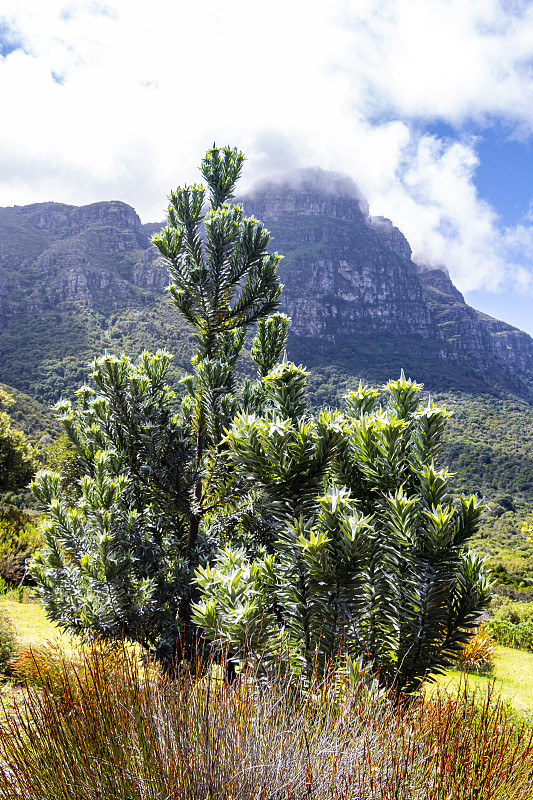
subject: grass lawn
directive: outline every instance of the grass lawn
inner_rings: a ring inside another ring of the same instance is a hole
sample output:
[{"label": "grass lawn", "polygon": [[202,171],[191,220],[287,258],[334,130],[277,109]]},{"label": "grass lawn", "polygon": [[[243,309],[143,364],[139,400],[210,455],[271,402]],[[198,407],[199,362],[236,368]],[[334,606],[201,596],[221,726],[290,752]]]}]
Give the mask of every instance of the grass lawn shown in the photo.
[{"label": "grass lawn", "polygon": [[[460,690],[464,691],[466,679],[466,690],[479,692],[483,696],[494,683],[494,695],[501,695],[502,700],[509,703],[518,711],[527,712],[533,716],[533,653],[497,646],[493,678],[475,675],[465,675],[455,670],[449,670],[437,680],[437,686],[454,695]],[[23,647],[36,646],[49,642],[59,642],[68,651],[72,646],[72,638],[61,632],[55,624],[47,619],[41,606],[37,603],[20,603],[13,600],[1,600],[2,604],[13,624],[19,644]]]},{"label": "grass lawn", "polygon": [[502,700],[509,703],[518,711],[533,713],[533,653],[505,647],[497,646],[493,678],[489,678],[472,674],[467,676],[455,670],[449,670],[437,680],[437,685],[451,694],[456,694],[460,687],[464,691],[465,681],[467,690],[477,691],[484,695],[494,683],[494,693],[501,696]]},{"label": "grass lawn", "polygon": [[62,632],[54,623],[47,619],[41,605],[35,602],[21,603],[14,600],[6,600],[2,599],[1,603],[13,625],[19,645],[24,648],[41,645],[47,642],[60,642],[67,650],[71,645],[71,638]]}]

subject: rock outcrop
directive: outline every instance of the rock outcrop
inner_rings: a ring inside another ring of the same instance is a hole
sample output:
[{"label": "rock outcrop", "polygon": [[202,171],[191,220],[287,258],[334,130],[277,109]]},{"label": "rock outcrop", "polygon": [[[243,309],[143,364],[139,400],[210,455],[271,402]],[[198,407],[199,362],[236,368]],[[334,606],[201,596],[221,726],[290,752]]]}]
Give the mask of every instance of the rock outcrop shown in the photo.
[{"label": "rock outcrop", "polygon": [[276,249],[285,256],[280,267],[284,283],[283,308],[292,318],[291,330],[294,336],[329,341],[333,347],[340,337],[357,341],[386,334],[392,340],[400,336],[412,338],[411,346],[425,348],[446,364],[453,364],[521,384],[533,379],[533,340],[528,334],[470,308],[451,280],[446,269],[414,264],[411,249],[402,233],[386,218],[369,216],[368,206],[355,184],[345,177],[314,169],[298,171],[282,179],[261,182],[243,198],[246,213],[254,214],[271,229]]},{"label": "rock outcrop", "polygon": [[292,317],[292,332],[299,335],[324,337],[332,341],[340,334],[350,334],[393,327],[398,333],[412,333],[428,337],[431,331],[431,320],[416,265],[410,260],[410,247],[401,233],[389,220],[369,217],[367,205],[354,183],[345,177],[314,169],[298,171],[282,182],[263,182],[243,198],[245,210],[263,221],[273,233],[275,248],[284,255],[281,271],[285,287],[282,303],[285,311]]},{"label": "rock outcrop", "polygon": [[[150,283],[156,289],[162,288],[160,274],[165,271],[155,266],[150,241],[135,210],[123,202],[113,201],[78,207],[55,203],[46,203],[0,210],[0,329],[50,308],[80,304],[100,311],[118,307],[134,299],[135,278],[139,277],[140,285]],[[150,269],[156,273],[149,277]]]}]

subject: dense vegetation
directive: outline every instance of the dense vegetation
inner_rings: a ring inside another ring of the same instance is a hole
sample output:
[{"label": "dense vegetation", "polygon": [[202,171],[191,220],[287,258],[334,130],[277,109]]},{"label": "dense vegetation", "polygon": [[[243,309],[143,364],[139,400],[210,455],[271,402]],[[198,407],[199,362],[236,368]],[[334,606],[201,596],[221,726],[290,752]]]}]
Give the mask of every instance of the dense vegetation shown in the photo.
[{"label": "dense vegetation", "polygon": [[11,399],[10,403],[5,409],[14,428],[23,431],[28,441],[37,451],[42,447],[50,443],[58,434],[60,429],[52,409],[48,406],[41,404],[32,397],[4,384],[0,384],[0,390],[9,395]]},{"label": "dense vegetation", "polygon": [[[468,489],[494,497],[507,495],[507,500],[499,505],[505,510],[513,510],[509,495],[524,499],[533,499],[533,406],[515,398],[498,396],[490,397],[475,397],[463,394],[454,394],[449,400],[453,404],[454,416],[450,423],[443,455],[457,473],[456,487],[463,490]],[[441,394],[435,395],[441,403],[445,396]]]},{"label": "dense vegetation", "polygon": [[487,628],[499,644],[533,652],[533,602],[514,602],[506,598],[498,598],[499,602],[495,603],[494,613],[487,625]]},{"label": "dense vegetation", "polygon": [[[71,397],[76,389],[86,380],[88,362],[103,352],[124,353],[136,359],[144,349],[154,351],[164,345],[172,354],[171,379],[175,383],[184,375],[194,351],[190,332],[169,306],[167,298],[155,298],[145,292],[144,303],[112,311],[106,315],[84,307],[59,311],[45,311],[30,325],[21,321],[2,331],[0,338],[0,358],[2,365],[2,379],[7,385],[16,387],[42,404],[49,406],[63,397]],[[61,353],[57,351],[61,341]]]}]

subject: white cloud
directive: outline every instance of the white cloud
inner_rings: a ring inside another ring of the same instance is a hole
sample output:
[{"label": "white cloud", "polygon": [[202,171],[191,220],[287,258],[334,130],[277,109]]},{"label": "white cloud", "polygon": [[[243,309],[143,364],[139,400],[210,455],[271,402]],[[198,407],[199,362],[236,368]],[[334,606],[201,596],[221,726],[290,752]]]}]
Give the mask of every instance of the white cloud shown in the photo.
[{"label": "white cloud", "polygon": [[378,110],[389,109],[401,116],[442,117],[457,122],[473,117],[484,118],[495,113],[515,121],[522,121],[530,131],[533,120],[532,106],[533,6],[529,3],[503,3],[494,0],[385,0],[377,3],[371,0],[354,3],[350,17],[354,43],[360,47],[353,62],[363,69],[367,86],[369,107]]},{"label": "white cloud", "polygon": [[391,216],[412,244],[414,260],[423,263],[447,265],[460,290],[467,291],[478,288],[482,285],[493,290],[498,288],[504,277],[509,278],[509,270],[502,258],[497,216],[494,210],[478,197],[472,182],[472,175],[478,163],[473,142],[445,142],[429,136],[420,136],[406,155],[399,170],[401,179],[392,188],[385,184],[378,193],[380,212],[387,208]]},{"label": "white cloud", "polygon": [[533,237],[527,221],[512,230],[502,229],[496,211],[478,197],[472,180],[477,166],[476,139],[439,140],[423,132],[425,122],[446,121],[460,129],[465,122],[503,120],[513,135],[529,137],[533,131],[533,3],[487,0],[332,0],[315,8],[302,0],[273,0],[267,5],[238,0],[228,4],[218,0],[151,0],[150,4],[121,0],[44,0],[4,0],[1,15],[23,46],[0,59],[0,90],[7,123],[0,127],[0,205],[51,200],[80,204],[113,197],[133,204],[145,221],[162,219],[168,191],[178,183],[198,179],[197,162],[211,142],[236,144],[248,154],[246,182],[271,172],[309,165],[349,172],[369,199],[372,213],[388,216],[406,233],[417,258],[447,264],[460,289],[496,288],[506,282],[527,287],[531,279],[526,265],[533,262]]}]

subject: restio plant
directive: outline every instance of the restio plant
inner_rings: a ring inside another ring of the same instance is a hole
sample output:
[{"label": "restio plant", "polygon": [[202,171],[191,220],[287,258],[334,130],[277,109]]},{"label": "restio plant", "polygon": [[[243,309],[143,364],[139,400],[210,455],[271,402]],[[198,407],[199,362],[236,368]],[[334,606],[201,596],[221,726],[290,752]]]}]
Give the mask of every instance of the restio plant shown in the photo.
[{"label": "restio plant", "polygon": [[24,797],[34,800],[87,800],[121,798],[240,800],[275,798],[281,800],[382,800],[389,798],[426,800],[530,800],[533,789],[533,745],[530,731],[520,726],[499,701],[476,703],[472,697],[431,696],[408,706],[399,706],[386,695],[361,690],[339,692],[338,680],[313,680],[308,693],[296,692],[287,677],[279,674],[266,682],[246,671],[237,683],[227,683],[216,669],[193,676],[182,664],[173,681],[140,661],[133,649],[119,648],[114,656],[97,646],[62,662],[41,653],[28,677],[36,677],[40,690],[28,693],[23,703],[17,704],[0,726],[0,800]]},{"label": "restio plant", "polygon": [[[82,387],[75,404],[61,403],[59,410],[69,444],[64,472],[41,471],[34,482],[34,493],[47,511],[43,529],[44,544],[32,567],[47,614],[74,634],[136,641],[173,670],[183,658],[192,662],[209,648],[266,670],[283,668],[309,683],[341,665],[351,673],[363,670],[398,692],[416,691],[425,677],[452,663],[475,630],[479,613],[489,601],[489,582],[480,559],[466,547],[478,526],[483,507],[473,495],[453,505],[448,494],[449,473],[436,465],[449,412],[421,399],[421,386],[403,375],[380,391],[363,385],[346,397],[346,410],[311,413],[307,398],[307,372],[283,357],[289,320],[275,311],[282,289],[276,272],[280,256],[266,252],[271,237],[262,224],[230,201],[244,160],[237,150],[212,148],[201,165],[206,186],[182,187],[171,194],[167,226],[152,239],[169,268],[171,301],[192,328],[196,344],[191,375],[183,380],[184,396],[177,399],[166,383],[170,355],[143,353],[137,366],[124,356],[104,355],[92,364],[93,387]],[[257,327],[250,352],[258,374],[238,384],[237,369],[250,326]]]}]

